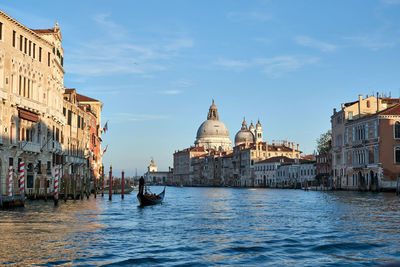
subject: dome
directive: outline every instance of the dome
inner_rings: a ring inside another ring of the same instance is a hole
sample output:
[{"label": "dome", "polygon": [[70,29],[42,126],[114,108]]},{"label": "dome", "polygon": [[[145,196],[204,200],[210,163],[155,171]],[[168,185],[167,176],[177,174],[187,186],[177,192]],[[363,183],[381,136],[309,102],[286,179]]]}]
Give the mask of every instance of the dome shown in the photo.
[{"label": "dome", "polygon": [[246,129],[242,129],[236,134],[235,139],[235,146],[237,146],[241,144],[252,143],[254,143],[254,136],[250,130]]},{"label": "dome", "polygon": [[197,139],[209,137],[228,137],[229,139],[229,133],[224,123],[218,120],[207,120],[202,123],[197,132],[197,136],[196,137]]},{"label": "dome", "polygon": [[222,151],[226,151],[231,149],[231,142],[227,128],[224,123],[220,121],[218,113],[217,108],[213,101],[211,106],[210,106],[206,121],[201,124],[197,132],[195,143],[196,146],[201,146],[208,150],[209,149],[219,150]]},{"label": "dome", "polygon": [[251,123],[250,127],[249,125],[249,130],[252,131],[256,130],[255,129],[255,128],[252,122]]},{"label": "dome", "polygon": [[261,129],[261,124],[259,120],[258,119],[258,123],[256,125],[256,129]]}]

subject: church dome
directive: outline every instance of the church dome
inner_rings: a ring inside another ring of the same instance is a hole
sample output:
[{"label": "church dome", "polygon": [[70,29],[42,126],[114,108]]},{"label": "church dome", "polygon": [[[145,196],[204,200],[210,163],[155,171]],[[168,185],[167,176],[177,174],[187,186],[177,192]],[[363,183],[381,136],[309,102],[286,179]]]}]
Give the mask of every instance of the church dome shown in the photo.
[{"label": "church dome", "polygon": [[247,124],[244,118],[241,129],[235,136],[235,146],[237,146],[241,144],[245,144],[254,143],[254,136],[252,132],[248,129],[247,128]]},{"label": "church dome", "polygon": [[231,149],[231,143],[228,130],[224,123],[220,121],[218,113],[217,108],[213,101],[211,106],[210,106],[208,115],[207,120],[202,123],[199,128],[197,132],[196,138],[195,145],[205,147],[205,149],[212,149],[226,151]]},{"label": "church dome", "polygon": [[207,120],[202,123],[197,132],[197,136],[196,137],[197,139],[201,138],[210,137],[228,137],[229,139],[229,133],[227,129],[227,128],[223,122],[216,120]]}]

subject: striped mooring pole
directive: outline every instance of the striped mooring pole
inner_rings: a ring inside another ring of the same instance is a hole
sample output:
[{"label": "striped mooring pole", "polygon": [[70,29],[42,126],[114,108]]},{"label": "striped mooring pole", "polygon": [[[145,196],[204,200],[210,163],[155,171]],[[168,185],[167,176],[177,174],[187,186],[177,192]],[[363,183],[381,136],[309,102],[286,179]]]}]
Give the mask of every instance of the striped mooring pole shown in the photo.
[{"label": "striped mooring pole", "polygon": [[12,197],[13,193],[12,190],[13,192],[13,166],[9,166],[9,179],[8,192],[8,196],[11,197]]},{"label": "striped mooring pole", "polygon": [[25,187],[24,180],[24,163],[22,160],[20,163],[19,170],[20,174],[19,175],[20,191],[21,197],[24,198],[24,191]]},{"label": "striped mooring pole", "polygon": [[112,188],[113,184],[112,175],[112,166],[110,166],[109,177],[109,200],[112,200]]},{"label": "striped mooring pole", "polygon": [[59,168],[57,167],[55,167],[55,173],[54,190],[54,205],[57,206],[58,204],[59,185]]}]

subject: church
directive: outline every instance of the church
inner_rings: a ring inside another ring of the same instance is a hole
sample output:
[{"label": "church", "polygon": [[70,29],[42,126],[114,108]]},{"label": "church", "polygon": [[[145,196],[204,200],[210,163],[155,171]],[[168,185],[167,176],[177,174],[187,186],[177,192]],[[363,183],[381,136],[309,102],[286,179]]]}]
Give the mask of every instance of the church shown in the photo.
[{"label": "church", "polygon": [[294,142],[282,141],[274,141],[270,144],[263,141],[263,129],[260,121],[254,126],[252,122],[248,128],[245,118],[243,121],[241,127],[235,136],[233,149],[228,129],[225,125],[219,118],[218,110],[213,100],[208,112],[207,118],[198,128],[194,146],[174,152],[174,166],[172,179],[168,184],[191,186],[226,186],[249,187],[254,186],[254,163],[271,157],[282,156],[295,159],[300,157],[301,152],[298,145],[296,147]]}]

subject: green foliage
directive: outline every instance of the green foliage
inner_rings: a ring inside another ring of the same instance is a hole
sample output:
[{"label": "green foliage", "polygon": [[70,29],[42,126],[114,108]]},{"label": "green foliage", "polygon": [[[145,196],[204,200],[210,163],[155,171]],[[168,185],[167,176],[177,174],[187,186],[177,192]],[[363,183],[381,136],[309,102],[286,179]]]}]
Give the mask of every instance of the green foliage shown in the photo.
[{"label": "green foliage", "polygon": [[317,149],[318,153],[320,153],[329,152],[329,151],[331,148],[332,134],[331,130],[329,130],[325,133],[321,134],[319,138],[316,140],[317,144]]}]

